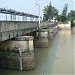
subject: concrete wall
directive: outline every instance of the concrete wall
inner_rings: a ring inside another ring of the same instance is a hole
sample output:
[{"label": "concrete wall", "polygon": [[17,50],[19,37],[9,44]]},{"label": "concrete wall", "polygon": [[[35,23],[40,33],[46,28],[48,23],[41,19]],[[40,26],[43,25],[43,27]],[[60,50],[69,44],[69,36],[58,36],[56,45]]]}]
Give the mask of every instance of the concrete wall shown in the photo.
[{"label": "concrete wall", "polygon": [[62,29],[71,29],[71,22],[70,21],[66,24],[58,24],[58,27]]},{"label": "concrete wall", "polygon": [[0,21],[0,32],[10,31],[15,30],[19,30],[26,29],[30,28],[37,27],[38,23],[36,22],[30,21],[32,22],[28,21]]},{"label": "concrete wall", "polygon": [[0,21],[0,41],[4,41],[8,39],[10,39],[18,35],[19,36],[20,35],[24,35],[24,34],[32,32],[37,30],[38,22],[36,22],[30,21],[32,22],[28,21]]}]

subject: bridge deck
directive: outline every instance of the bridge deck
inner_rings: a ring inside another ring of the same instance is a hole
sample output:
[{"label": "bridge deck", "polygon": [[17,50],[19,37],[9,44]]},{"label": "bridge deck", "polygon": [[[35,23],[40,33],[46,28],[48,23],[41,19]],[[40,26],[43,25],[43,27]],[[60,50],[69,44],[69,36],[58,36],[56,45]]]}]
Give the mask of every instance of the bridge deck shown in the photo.
[{"label": "bridge deck", "polygon": [[[37,31],[38,27],[38,22],[34,21],[0,21],[0,41],[4,41],[5,40],[10,39],[17,36],[18,34],[18,36],[28,34],[26,33],[30,33],[36,31]],[[55,23],[45,22],[41,22],[40,27],[41,28],[45,28],[49,26],[53,26],[57,24]]]}]

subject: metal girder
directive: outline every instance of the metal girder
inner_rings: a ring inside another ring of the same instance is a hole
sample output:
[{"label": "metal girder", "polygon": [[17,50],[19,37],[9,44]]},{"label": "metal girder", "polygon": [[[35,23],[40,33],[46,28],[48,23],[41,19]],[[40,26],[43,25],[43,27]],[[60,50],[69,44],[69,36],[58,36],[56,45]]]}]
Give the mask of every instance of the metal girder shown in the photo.
[{"label": "metal girder", "polygon": [[9,14],[21,16],[31,17],[34,18],[38,18],[38,16],[30,14],[24,13],[26,12],[21,12],[10,9],[0,8],[0,13]]}]

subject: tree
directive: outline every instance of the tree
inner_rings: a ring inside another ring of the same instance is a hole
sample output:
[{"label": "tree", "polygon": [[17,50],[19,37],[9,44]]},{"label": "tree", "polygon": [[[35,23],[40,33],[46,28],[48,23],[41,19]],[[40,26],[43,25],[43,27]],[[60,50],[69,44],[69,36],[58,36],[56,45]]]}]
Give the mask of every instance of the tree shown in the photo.
[{"label": "tree", "polygon": [[71,21],[73,21],[75,18],[75,11],[73,10],[71,10],[68,14],[67,19]]},{"label": "tree", "polygon": [[66,3],[65,2],[64,6],[61,16],[61,21],[63,21],[63,22],[67,20],[67,16],[68,4]]},{"label": "tree", "polygon": [[44,15],[43,20],[46,21],[44,20],[48,20],[48,16],[47,12],[48,8],[48,5],[44,7],[44,13],[43,11]]},{"label": "tree", "polygon": [[68,4],[66,3],[65,2],[64,7],[62,12],[62,16],[68,17],[67,16]]},{"label": "tree", "polygon": [[62,21],[61,20],[61,15],[58,15],[57,18],[58,22]]},{"label": "tree", "polygon": [[43,12],[44,10],[43,14],[44,13],[43,19],[44,21],[53,19],[54,16],[55,18],[58,14],[58,10],[54,7],[52,5],[50,1],[49,5],[45,6]]}]

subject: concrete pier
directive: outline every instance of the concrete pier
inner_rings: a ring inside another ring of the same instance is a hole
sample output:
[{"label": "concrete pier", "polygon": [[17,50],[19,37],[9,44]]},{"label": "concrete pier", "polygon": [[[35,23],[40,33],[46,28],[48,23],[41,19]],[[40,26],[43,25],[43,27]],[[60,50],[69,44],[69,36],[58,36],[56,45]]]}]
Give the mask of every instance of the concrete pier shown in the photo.
[{"label": "concrete pier", "polygon": [[54,31],[53,27],[49,27],[48,29],[49,33],[48,35],[48,39],[53,39],[54,37]]},{"label": "concrete pier", "polygon": [[0,67],[3,68],[13,69],[24,70],[31,70],[35,68],[35,61],[34,54],[33,39],[35,39],[31,36],[18,36],[20,37],[16,37],[15,40],[11,40],[2,42],[0,44]]},{"label": "concrete pier", "polygon": [[47,47],[48,47],[48,29],[42,29],[36,33],[36,36],[34,40],[34,47],[40,48]]},{"label": "concrete pier", "polygon": [[49,27],[48,30],[49,31],[48,35],[49,41],[50,39],[54,39],[54,38],[58,30],[58,26],[53,26],[55,27]]},{"label": "concrete pier", "polygon": [[54,33],[55,36],[58,30],[58,26],[54,26],[56,27],[53,27]]}]

